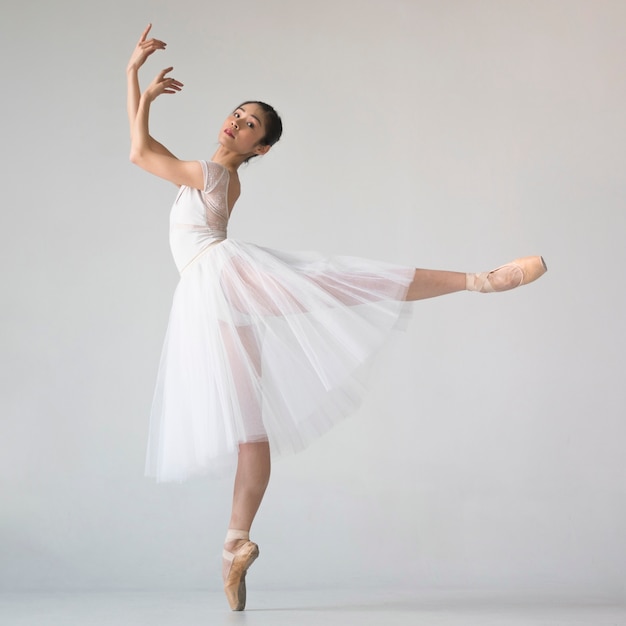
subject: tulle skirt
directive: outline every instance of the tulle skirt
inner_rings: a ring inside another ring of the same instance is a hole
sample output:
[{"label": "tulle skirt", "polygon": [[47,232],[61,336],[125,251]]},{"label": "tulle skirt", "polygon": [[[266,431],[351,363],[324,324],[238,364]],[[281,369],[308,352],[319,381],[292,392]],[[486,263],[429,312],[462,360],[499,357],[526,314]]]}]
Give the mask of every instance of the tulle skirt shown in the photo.
[{"label": "tulle skirt", "polygon": [[176,290],[160,363],[151,416],[146,473],[161,481],[181,481],[197,474],[218,474],[235,464],[240,443],[269,441],[273,457],[300,450],[357,407],[366,389],[368,364],[393,329],[402,327],[410,311],[404,299],[413,277],[414,269],[355,257],[326,257],[316,253],[285,253],[229,239],[210,247],[183,270]]}]

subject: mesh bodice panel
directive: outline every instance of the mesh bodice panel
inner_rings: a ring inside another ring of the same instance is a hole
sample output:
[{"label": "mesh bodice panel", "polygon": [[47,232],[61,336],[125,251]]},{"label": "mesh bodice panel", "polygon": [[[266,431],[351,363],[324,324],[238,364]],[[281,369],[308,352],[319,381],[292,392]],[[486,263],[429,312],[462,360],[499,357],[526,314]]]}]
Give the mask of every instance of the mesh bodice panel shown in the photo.
[{"label": "mesh bodice panel", "polygon": [[212,244],[226,239],[229,214],[227,199],[228,195],[229,173],[222,165],[212,162],[200,161],[204,176],[204,189],[200,190],[185,186],[181,186],[170,214],[170,246],[176,266],[180,272],[199,254]]}]

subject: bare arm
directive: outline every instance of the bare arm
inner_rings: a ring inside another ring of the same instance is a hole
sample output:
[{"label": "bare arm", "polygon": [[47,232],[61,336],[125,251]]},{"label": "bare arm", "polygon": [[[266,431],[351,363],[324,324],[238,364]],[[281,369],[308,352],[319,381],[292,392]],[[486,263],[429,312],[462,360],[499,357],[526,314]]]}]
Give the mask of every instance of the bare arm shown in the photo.
[{"label": "bare arm", "polygon": [[[141,95],[138,77],[139,70],[149,56],[157,50],[164,50],[166,46],[165,42],[154,38],[147,39],[147,37],[152,25],[150,23],[142,34],[129,60],[126,71],[127,77],[127,109],[131,138],[131,142],[137,112]],[[165,155],[174,156],[167,148],[150,136],[149,142],[153,150]]]},{"label": "bare arm", "polygon": [[196,161],[181,161],[169,153],[154,147],[153,140],[149,132],[149,122],[150,104],[161,94],[174,94],[182,89],[183,84],[171,77],[165,75],[174,68],[170,67],[161,71],[150,84],[140,97],[134,121],[131,131],[131,147],[130,160],[143,169],[155,175],[170,181],[178,185],[184,185],[200,189],[204,187],[203,173],[200,163]]}]

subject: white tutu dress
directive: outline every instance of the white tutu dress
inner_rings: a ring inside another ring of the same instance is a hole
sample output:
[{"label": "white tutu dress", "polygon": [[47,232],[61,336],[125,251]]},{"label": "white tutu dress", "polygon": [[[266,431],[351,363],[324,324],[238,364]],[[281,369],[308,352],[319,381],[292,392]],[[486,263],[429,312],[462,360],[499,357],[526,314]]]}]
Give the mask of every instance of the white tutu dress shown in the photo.
[{"label": "white tutu dress", "polygon": [[239,443],[269,440],[272,456],[298,451],[356,408],[365,391],[367,365],[392,330],[398,327],[410,312],[404,299],[415,269],[353,257],[327,257],[314,253],[289,254],[226,238],[229,215],[227,200],[229,173],[221,164],[201,161],[204,177],[204,191],[181,186],[170,215],[170,240],[173,257],[180,272],[161,358],[151,417],[146,473],[160,481],[181,481],[197,474],[215,474],[235,464]]}]

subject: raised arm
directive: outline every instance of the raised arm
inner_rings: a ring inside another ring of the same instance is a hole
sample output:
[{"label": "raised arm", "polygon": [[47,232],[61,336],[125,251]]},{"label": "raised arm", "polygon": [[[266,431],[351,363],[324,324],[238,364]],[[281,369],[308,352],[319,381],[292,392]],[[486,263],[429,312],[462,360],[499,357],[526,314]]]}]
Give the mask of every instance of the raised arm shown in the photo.
[{"label": "raised arm", "polygon": [[[126,71],[127,77],[127,109],[130,131],[131,141],[134,128],[135,120],[141,95],[138,76],[139,69],[142,67],[148,57],[156,51],[165,49],[167,44],[164,42],[155,38],[147,39],[149,33],[152,25],[148,24],[141,36],[134,49],[129,60]],[[167,148],[153,138],[150,138],[150,143],[153,150],[169,156],[174,156]]]},{"label": "raised arm", "polygon": [[161,71],[150,84],[140,97],[131,136],[131,147],[130,160],[143,169],[155,175],[170,181],[178,185],[184,185],[203,190],[204,184],[202,168],[198,161],[182,161],[170,154],[165,154],[160,150],[154,148],[153,140],[149,132],[149,120],[150,104],[161,94],[174,94],[182,89],[183,84],[172,77],[165,76],[174,68],[169,67]]},{"label": "raised arm", "polygon": [[175,93],[182,88],[182,83],[172,78],[166,78],[165,74],[170,70],[162,70],[143,95],[140,92],[138,72],[149,56],[158,50],[165,50],[166,43],[155,38],[147,39],[152,25],[150,23],[143,32],[132,53],[127,66],[127,81],[128,85],[127,104],[131,143],[131,161],[147,171],[175,183],[177,185],[188,185],[199,189],[203,189],[203,174],[199,162],[188,162],[177,159],[169,150],[150,135],[148,125],[150,102],[163,93]]}]

